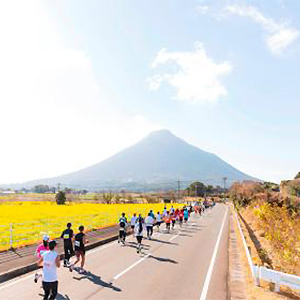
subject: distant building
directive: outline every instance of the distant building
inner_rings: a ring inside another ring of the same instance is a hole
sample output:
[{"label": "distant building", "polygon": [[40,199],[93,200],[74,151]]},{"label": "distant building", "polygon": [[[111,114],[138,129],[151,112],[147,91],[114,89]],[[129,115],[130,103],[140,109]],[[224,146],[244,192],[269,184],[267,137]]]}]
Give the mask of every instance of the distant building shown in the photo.
[{"label": "distant building", "polygon": [[5,195],[11,194],[15,194],[15,191],[11,191],[10,190],[6,191],[0,191],[0,194]]}]

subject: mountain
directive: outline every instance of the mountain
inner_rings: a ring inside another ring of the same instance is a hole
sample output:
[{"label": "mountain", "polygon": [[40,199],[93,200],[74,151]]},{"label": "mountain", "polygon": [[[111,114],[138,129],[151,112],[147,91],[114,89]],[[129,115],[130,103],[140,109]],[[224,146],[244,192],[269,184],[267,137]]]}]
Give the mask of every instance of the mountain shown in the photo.
[{"label": "mountain", "polygon": [[99,163],[78,171],[58,177],[32,181],[20,185],[23,187],[31,187],[38,184],[47,184],[55,187],[59,182],[63,186],[67,186],[73,188],[84,188],[89,190],[106,189],[119,189],[123,188],[140,189],[151,186],[161,187],[165,184],[170,183],[175,184],[177,180],[181,180],[183,185],[191,181],[198,180],[206,184],[219,185],[223,185],[222,177],[228,177],[228,183],[239,180],[258,180],[241,172],[212,153],[206,152],[192,145],[177,137],[167,130],[161,130],[153,132],[136,144]]}]

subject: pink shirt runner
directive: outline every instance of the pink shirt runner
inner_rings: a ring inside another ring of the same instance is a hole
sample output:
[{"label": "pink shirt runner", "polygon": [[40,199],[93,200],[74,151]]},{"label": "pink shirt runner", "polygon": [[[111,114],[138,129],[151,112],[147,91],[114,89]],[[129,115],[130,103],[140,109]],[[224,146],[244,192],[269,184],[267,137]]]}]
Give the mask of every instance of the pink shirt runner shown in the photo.
[{"label": "pink shirt runner", "polygon": [[38,258],[42,257],[42,256],[45,252],[49,251],[49,247],[48,246],[46,247],[42,244],[40,245],[39,245],[36,251],[36,254]]}]

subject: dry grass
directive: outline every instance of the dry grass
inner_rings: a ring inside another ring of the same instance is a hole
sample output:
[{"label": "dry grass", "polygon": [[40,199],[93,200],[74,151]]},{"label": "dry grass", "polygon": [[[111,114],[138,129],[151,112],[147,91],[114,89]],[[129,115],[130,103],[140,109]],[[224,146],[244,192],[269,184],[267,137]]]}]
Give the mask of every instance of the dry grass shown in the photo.
[{"label": "dry grass", "polygon": [[[259,287],[254,285],[254,281],[253,280],[251,271],[249,266],[244,247],[240,234],[237,227],[236,222],[235,223],[235,230],[237,231],[238,239],[238,243],[240,250],[242,254],[242,262],[244,266],[246,275],[247,289],[247,294],[248,300],[272,300],[287,299],[300,300],[300,294],[286,287],[281,287],[281,292],[278,293],[274,292],[273,293],[274,285],[267,282],[261,281]],[[253,262],[258,265],[262,265],[265,263],[261,259],[256,247],[250,236],[250,234],[246,227],[244,223],[240,221],[247,243],[247,245],[250,249],[251,254]],[[243,216],[245,219],[247,218],[244,213]],[[247,221],[251,224],[251,222],[248,218]]]}]

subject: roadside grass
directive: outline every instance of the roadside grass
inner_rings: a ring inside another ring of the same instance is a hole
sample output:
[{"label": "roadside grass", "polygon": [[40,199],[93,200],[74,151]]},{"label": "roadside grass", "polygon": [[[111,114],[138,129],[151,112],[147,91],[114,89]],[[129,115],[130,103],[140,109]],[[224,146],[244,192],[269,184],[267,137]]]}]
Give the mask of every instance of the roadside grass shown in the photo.
[{"label": "roadside grass", "polygon": [[[260,285],[255,287],[251,272],[246,255],[243,243],[235,220],[235,229],[237,233],[238,237],[238,243],[240,251],[242,260],[244,267],[246,278],[246,283],[247,294],[248,300],[274,300],[285,299],[300,300],[300,295],[298,292],[291,289],[287,287],[281,286],[281,292],[273,292],[274,288],[273,284],[261,280]],[[255,245],[247,228],[244,223],[240,220],[243,232],[246,239],[247,245],[250,250],[251,256],[254,264],[263,266],[265,262],[261,260],[261,257],[256,245]]]}]

